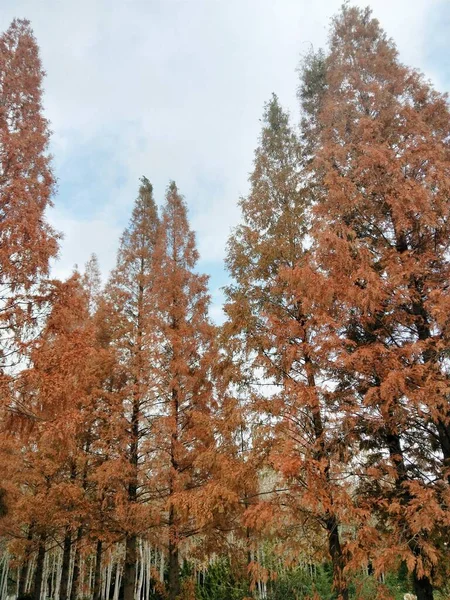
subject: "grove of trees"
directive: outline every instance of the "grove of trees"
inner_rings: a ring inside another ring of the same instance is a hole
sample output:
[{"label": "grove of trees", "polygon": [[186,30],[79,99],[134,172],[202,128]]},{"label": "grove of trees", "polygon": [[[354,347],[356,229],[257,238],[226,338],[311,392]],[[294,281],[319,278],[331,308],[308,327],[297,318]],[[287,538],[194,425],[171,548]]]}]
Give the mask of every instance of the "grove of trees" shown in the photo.
[{"label": "grove of trees", "polygon": [[435,91],[419,72],[400,63],[395,45],[369,11],[345,4],[331,22],[328,48],[311,52],[300,62],[298,96],[301,119],[294,123],[275,95],[266,103],[247,196],[240,199],[241,220],[228,239],[226,266],[229,274],[223,326],[214,325],[209,315],[208,277],[197,272],[198,254],[185,199],[172,180],[159,207],[149,179],[142,177],[129,223],[120,240],[116,265],[103,286],[96,257],[63,282],[52,277],[48,262],[58,254],[59,236],[45,220],[56,191],[48,148],[50,131],[42,109],[43,72],[37,44],[28,21],[15,20],[0,39],[0,599],[39,600],[260,600],[400,598],[409,593],[421,600],[450,598],[450,111],[446,95]]}]

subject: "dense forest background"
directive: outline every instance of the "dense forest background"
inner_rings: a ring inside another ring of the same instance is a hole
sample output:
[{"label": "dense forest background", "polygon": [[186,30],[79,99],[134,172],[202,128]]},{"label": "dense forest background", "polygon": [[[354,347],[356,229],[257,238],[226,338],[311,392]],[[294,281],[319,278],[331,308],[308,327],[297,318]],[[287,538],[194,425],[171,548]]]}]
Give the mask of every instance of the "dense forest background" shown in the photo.
[{"label": "dense forest background", "polygon": [[121,238],[115,267],[103,286],[96,257],[64,281],[52,279],[48,262],[57,255],[60,235],[47,224],[46,212],[55,194],[55,179],[48,150],[50,131],[42,109],[43,71],[30,23],[16,19],[0,39],[0,329],[1,599],[60,600],[244,600],[404,598],[404,594],[423,600],[449,598],[450,468],[449,342],[450,332],[450,114],[447,100],[420,73],[400,63],[395,46],[369,11],[345,5],[331,22],[328,48],[311,52],[301,61],[298,94],[302,121],[293,124],[274,94],[265,107],[247,196],[240,200],[241,223],[229,237],[226,266],[230,275],[223,326],[215,326],[209,316],[208,278],[198,272],[195,236],[189,225],[186,202],[174,181],[169,182],[162,207],[157,206],[150,181],[142,176],[130,221]]}]

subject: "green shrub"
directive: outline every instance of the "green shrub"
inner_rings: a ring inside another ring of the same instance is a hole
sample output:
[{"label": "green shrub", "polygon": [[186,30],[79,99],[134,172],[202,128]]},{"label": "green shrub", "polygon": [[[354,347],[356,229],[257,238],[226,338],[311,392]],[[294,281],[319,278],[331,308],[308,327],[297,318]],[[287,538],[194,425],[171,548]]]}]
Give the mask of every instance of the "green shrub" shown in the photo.
[{"label": "green shrub", "polygon": [[332,600],[334,596],[332,592],[332,575],[328,564],[322,564],[311,569],[304,567],[300,567],[286,571],[278,576],[276,580],[268,583],[268,589],[267,600],[302,600],[309,597],[311,598],[315,593],[323,600]]},{"label": "green shrub", "polygon": [[247,596],[250,596],[247,583],[243,574],[236,573],[232,568],[228,559],[224,558],[220,558],[210,564],[196,588],[196,595],[199,600],[241,600]]}]

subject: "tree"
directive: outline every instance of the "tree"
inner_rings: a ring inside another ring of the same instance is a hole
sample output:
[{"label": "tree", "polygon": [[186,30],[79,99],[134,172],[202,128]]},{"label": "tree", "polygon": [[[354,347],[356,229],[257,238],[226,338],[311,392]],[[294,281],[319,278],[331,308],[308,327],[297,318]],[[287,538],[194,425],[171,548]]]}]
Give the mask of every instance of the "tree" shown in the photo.
[{"label": "tree", "polygon": [[[334,349],[341,401],[360,404],[355,425],[364,454],[364,485],[362,489],[388,526],[386,546],[378,563],[381,570],[401,555],[413,572],[415,591],[419,599],[433,598],[432,581],[438,583],[442,533],[448,516],[442,510],[448,499],[448,368],[444,349],[448,343],[447,309],[448,305],[449,175],[449,114],[446,98],[433,90],[418,73],[400,64],[393,42],[387,38],[369,11],[345,6],[332,24],[329,55],[326,59],[326,84],[317,118],[320,132],[312,167],[318,191],[312,230],[317,260],[339,305],[340,337]],[[427,505],[427,518],[419,507]]]},{"label": "tree", "polygon": [[[274,96],[265,109],[263,130],[256,154],[249,197],[240,200],[244,223],[238,227],[229,242],[228,266],[235,283],[228,288],[226,333],[238,339],[237,349],[241,347],[257,382],[253,396],[256,401],[254,409],[259,416],[259,436],[253,440],[256,449],[262,438],[267,465],[277,474],[269,501],[253,502],[247,511],[247,520],[256,528],[261,521],[270,527],[278,526],[279,535],[291,522],[299,526],[304,519],[312,517],[324,527],[333,564],[335,588],[340,598],[348,598],[348,588],[344,572],[346,557],[339,529],[342,521],[355,516],[350,498],[340,480],[347,465],[349,449],[344,460],[338,420],[329,416],[335,406],[329,404],[327,391],[322,381],[330,375],[330,357],[327,351],[328,319],[323,317],[332,306],[326,283],[315,270],[306,248],[306,237],[311,193],[305,168],[305,160],[299,141],[289,125],[288,117]],[[272,395],[259,389],[261,377],[276,390]]]},{"label": "tree", "polygon": [[[42,292],[37,289],[48,274],[49,260],[57,254],[57,236],[45,220],[45,209],[50,206],[55,182],[48,153],[49,131],[48,124],[42,113],[42,82],[44,74],[41,66],[38,47],[28,21],[14,20],[6,32],[0,36],[0,241],[0,392],[2,409],[8,408],[7,420],[11,422],[11,416],[18,415],[23,416],[22,408],[17,402],[11,370],[23,361],[26,344],[35,330],[35,325],[42,299]],[[5,511],[3,494],[1,512]]]},{"label": "tree", "polygon": [[[60,597],[67,600],[71,550],[74,531],[78,531],[82,523],[86,529],[90,519],[87,491],[87,480],[90,460],[89,453],[96,416],[96,402],[103,365],[101,352],[96,342],[95,328],[88,312],[88,295],[83,289],[79,274],[74,274],[67,282],[53,282],[52,308],[46,323],[30,354],[31,365],[18,375],[21,403],[28,411],[42,416],[23,441],[17,437],[14,451],[17,458],[9,481],[15,485],[14,498],[6,528],[15,530],[18,539],[25,530],[29,536],[29,544],[37,549],[37,561],[34,579],[34,597],[40,599],[46,546],[50,538],[62,538],[63,552]],[[72,589],[76,587],[76,576],[72,580]],[[24,558],[29,560],[30,552],[26,550]],[[26,569],[22,567],[22,574],[26,575]],[[23,589],[23,580],[19,585]]]},{"label": "tree", "polygon": [[51,204],[55,181],[51,168],[48,151],[49,135],[48,123],[42,113],[42,81],[44,74],[42,68],[37,44],[28,21],[15,19],[9,28],[0,38],[0,156],[1,174],[0,179],[1,217],[0,221],[1,327],[1,347],[0,366],[4,377],[6,368],[20,360],[17,354],[23,340],[24,327],[30,325],[31,317],[35,316],[37,286],[40,280],[48,274],[49,259],[55,256],[57,251],[57,236],[45,220],[45,211]]},{"label": "tree", "polygon": [[123,482],[117,492],[118,506],[117,518],[125,538],[125,558],[123,584],[125,600],[133,600],[136,575],[137,549],[137,535],[149,528],[149,509],[142,504],[146,490],[145,439],[148,433],[147,413],[153,402],[150,353],[152,339],[151,308],[150,296],[154,286],[154,251],[158,226],[157,211],[150,182],[143,176],[129,226],[122,236],[116,266],[110,277],[105,290],[105,297],[99,309],[103,319],[103,330],[115,355],[116,364],[110,382],[109,396],[111,404],[110,434],[106,437],[113,445],[107,449],[110,464],[118,469],[117,474]]},{"label": "tree", "polygon": [[161,522],[166,533],[168,556],[168,598],[174,600],[180,595],[180,577],[179,552],[185,541],[195,535],[200,535],[212,517],[215,497],[213,487],[206,490],[214,460],[214,430],[212,414],[217,402],[214,392],[212,370],[216,358],[215,329],[208,317],[209,296],[207,290],[207,276],[196,274],[195,269],[198,258],[194,234],[189,228],[186,205],[173,181],[168,188],[154,255],[154,273],[152,330],[154,337],[152,353],[152,377],[158,408],[154,414],[152,425],[152,438],[155,451],[151,460],[155,473],[156,488],[166,501],[161,507]]}]

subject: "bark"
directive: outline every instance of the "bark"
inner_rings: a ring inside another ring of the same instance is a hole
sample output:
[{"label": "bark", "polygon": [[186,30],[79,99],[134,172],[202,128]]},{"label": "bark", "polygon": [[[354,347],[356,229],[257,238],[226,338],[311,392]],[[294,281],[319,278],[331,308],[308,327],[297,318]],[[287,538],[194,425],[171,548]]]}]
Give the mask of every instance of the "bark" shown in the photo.
[{"label": "bark", "polygon": [[[328,542],[328,548],[332,563],[333,571],[333,587],[337,594],[338,600],[348,600],[349,594],[346,578],[344,574],[345,558],[342,548],[339,531],[339,523],[337,517],[331,511],[327,511],[325,520]],[[320,406],[316,391],[316,403],[312,410],[312,414],[314,433],[315,438],[318,443],[318,448],[316,452],[316,459],[319,461],[326,460],[325,476],[327,484],[329,484],[330,474],[330,464],[324,438],[324,429],[320,410]],[[316,386],[313,365],[309,355],[305,352],[304,357],[308,386],[313,389],[316,390]]]},{"label": "bark", "polygon": [[[169,540],[168,551],[169,555],[168,560],[168,600],[174,600],[179,596],[180,590],[179,556],[178,549],[178,534],[176,522],[176,513],[174,505],[171,503],[169,511]],[[179,403],[177,389],[172,389],[172,414],[175,420],[175,426],[171,438],[171,465],[173,474],[178,473],[179,467],[176,455],[176,447],[178,440],[178,419]],[[175,489],[174,482],[172,474],[172,480],[170,484],[170,496],[174,495]],[[174,328],[177,326],[174,323]]]},{"label": "bark", "polygon": [[[399,435],[388,431],[386,438],[389,450],[390,456],[397,473],[397,478],[396,482],[397,494],[403,503],[408,503],[411,499],[410,493],[406,490],[404,485],[408,478],[407,470],[405,464]],[[415,592],[417,596],[417,600],[433,600],[433,586],[430,580],[427,576],[419,576],[415,568],[412,574]],[[413,536],[409,536],[413,541],[409,542],[409,546],[415,556],[420,555],[420,549],[414,541]],[[405,531],[409,530],[408,523],[403,523]]]},{"label": "bark", "polygon": [[126,539],[126,549],[124,566],[123,577],[123,596],[124,600],[134,600],[135,592],[136,573],[137,551],[137,540],[136,535],[129,535]]},{"label": "bark", "polygon": [[33,600],[40,600],[42,588],[43,580],[43,575],[44,565],[46,550],[45,546],[46,540],[46,536],[42,533],[39,539],[38,551],[35,572],[34,576],[33,593]]},{"label": "bark", "polygon": [[433,600],[434,595],[433,594],[433,587],[428,577],[425,576],[421,578],[414,577],[414,590],[418,600]]},{"label": "bark", "polygon": [[[137,388],[134,394],[131,418],[131,431],[129,460],[132,471],[132,476],[128,488],[128,500],[131,506],[137,502],[138,482],[139,444],[140,400],[140,387],[143,376],[142,356],[143,348],[143,328],[142,321],[143,315],[144,287],[140,283],[138,292],[137,335],[137,346],[136,350],[137,366],[138,371],[134,382]],[[137,535],[133,532],[128,532],[125,543],[125,557],[122,583],[124,600],[134,600],[137,571]],[[141,257],[140,272],[141,282],[144,275],[145,265]]]},{"label": "bark", "polygon": [[61,579],[59,599],[62,600],[68,600],[69,590],[68,586],[69,580],[70,563],[71,553],[71,535],[69,530],[67,527],[63,545],[63,554],[61,570]]},{"label": "bark", "polygon": [[78,592],[80,571],[80,558],[81,554],[80,549],[81,541],[83,534],[82,527],[79,527],[77,531],[75,551],[73,572],[72,579],[72,584],[70,592],[70,600],[76,600],[78,596]]},{"label": "bark", "polygon": [[438,419],[437,424],[438,433],[442,452],[444,460],[444,468],[447,473],[447,480],[450,485],[450,421],[446,424],[442,419]]},{"label": "bark", "polygon": [[[417,278],[413,278],[411,284],[420,299],[412,304],[412,313],[415,318],[415,322],[417,333],[419,340],[424,341],[429,340],[432,334],[429,323],[430,319],[426,309],[421,285]],[[444,414],[442,418],[435,419],[434,423],[437,429],[439,441],[444,461],[444,469],[447,473],[447,480],[450,484],[450,424],[446,419],[450,416],[449,412],[444,410]],[[423,354],[424,364],[430,363],[435,364],[437,360],[436,352],[432,349],[426,349]],[[444,407],[448,405],[448,399],[444,397],[443,402]]]},{"label": "bark", "polygon": [[26,582],[29,565],[29,563],[24,561],[22,564],[19,577],[18,594],[18,598],[20,599],[25,593]]},{"label": "bark", "polygon": [[29,566],[31,555],[31,548],[30,548],[33,536],[33,524],[31,524],[28,529],[27,538],[27,545],[23,562],[22,562],[19,579],[18,594],[18,598],[25,594],[26,588],[26,584],[28,573]]},{"label": "bark", "polygon": [[103,548],[102,547],[102,541],[98,539],[96,547],[96,559],[94,575],[93,590],[93,600],[101,600],[101,574],[102,552]]},{"label": "bark", "polygon": [[168,551],[169,549],[168,566],[168,600],[176,600],[180,593],[180,580],[179,561],[178,542],[174,538],[176,535],[175,524],[175,512],[172,506],[169,513],[169,533],[170,537]]},{"label": "bark", "polygon": [[[124,600],[134,600],[137,563],[137,535],[132,532],[127,534],[126,539],[125,558],[123,576],[123,596]],[[132,479],[128,487],[128,499],[131,505],[137,503],[137,480],[138,458],[139,422],[139,398],[134,398],[131,424],[131,431],[132,439],[130,449],[130,462],[133,470]]]},{"label": "bark", "polygon": [[333,586],[337,594],[338,600],[348,600],[349,594],[347,583],[344,574],[345,559],[342,550],[338,527],[338,523],[335,517],[331,516],[326,519],[326,526],[328,538],[328,543],[329,553],[332,559],[333,573]]}]

